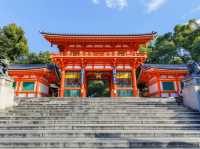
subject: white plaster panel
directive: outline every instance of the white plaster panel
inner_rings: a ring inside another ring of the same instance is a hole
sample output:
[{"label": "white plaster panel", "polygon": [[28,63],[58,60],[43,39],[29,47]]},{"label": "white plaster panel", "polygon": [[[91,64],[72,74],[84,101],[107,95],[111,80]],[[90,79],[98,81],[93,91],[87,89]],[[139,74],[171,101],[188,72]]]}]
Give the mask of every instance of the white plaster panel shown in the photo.
[{"label": "white plaster panel", "polygon": [[157,83],[155,83],[149,86],[149,92],[150,94],[154,93],[158,91]]}]

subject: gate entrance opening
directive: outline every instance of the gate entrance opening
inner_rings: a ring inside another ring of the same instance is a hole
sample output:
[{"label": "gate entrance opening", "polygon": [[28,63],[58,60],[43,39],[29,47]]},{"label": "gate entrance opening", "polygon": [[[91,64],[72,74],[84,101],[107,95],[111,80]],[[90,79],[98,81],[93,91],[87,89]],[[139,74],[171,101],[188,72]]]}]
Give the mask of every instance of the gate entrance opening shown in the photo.
[{"label": "gate entrance opening", "polygon": [[110,97],[111,95],[111,91],[110,87],[111,88],[110,84],[111,84],[112,73],[110,72],[88,72],[86,73],[87,79],[87,96],[90,97]]},{"label": "gate entrance opening", "polygon": [[90,97],[110,97],[110,85],[109,80],[89,80],[88,83],[88,92],[87,96]]}]

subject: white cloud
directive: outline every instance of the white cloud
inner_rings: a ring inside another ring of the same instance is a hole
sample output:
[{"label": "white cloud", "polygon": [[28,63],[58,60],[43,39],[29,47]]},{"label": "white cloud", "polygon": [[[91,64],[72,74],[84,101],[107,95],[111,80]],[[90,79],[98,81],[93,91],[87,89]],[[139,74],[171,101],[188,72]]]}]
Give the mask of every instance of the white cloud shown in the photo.
[{"label": "white cloud", "polygon": [[97,5],[100,3],[100,0],[92,0],[93,3]]},{"label": "white cloud", "polygon": [[128,6],[128,0],[93,0],[91,1],[95,4],[100,4],[100,1],[103,1],[105,3],[106,7],[111,8],[115,9],[113,8],[121,10]]},{"label": "white cloud", "polygon": [[148,0],[150,1],[147,5],[147,12],[150,13],[151,13],[161,8],[167,1],[168,0]]},{"label": "white cloud", "polygon": [[128,6],[128,1],[126,0],[105,0],[106,4],[107,7],[110,8],[117,8],[121,10]]}]

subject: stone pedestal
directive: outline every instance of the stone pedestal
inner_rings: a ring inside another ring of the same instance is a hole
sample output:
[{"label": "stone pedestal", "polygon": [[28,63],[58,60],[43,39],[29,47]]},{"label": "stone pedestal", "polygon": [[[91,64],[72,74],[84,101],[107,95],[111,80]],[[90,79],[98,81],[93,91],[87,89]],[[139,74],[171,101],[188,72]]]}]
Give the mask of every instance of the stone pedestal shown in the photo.
[{"label": "stone pedestal", "polygon": [[0,76],[0,109],[4,109],[10,107],[12,107],[14,104],[14,90],[12,86],[13,82],[13,81],[10,77],[4,76]]},{"label": "stone pedestal", "polygon": [[183,81],[184,85],[183,92],[183,97],[184,105],[188,107],[194,109],[192,110],[196,110],[200,111],[200,76],[192,76],[185,78]]}]

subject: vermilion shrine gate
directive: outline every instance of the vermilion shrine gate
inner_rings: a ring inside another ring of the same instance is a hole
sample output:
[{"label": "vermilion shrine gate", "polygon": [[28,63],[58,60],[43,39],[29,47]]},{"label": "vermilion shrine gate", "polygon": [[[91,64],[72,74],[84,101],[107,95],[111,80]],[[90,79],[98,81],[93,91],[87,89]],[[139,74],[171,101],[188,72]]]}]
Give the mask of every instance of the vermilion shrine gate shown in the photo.
[{"label": "vermilion shrine gate", "polygon": [[51,55],[53,62],[59,66],[61,73],[60,91],[59,92],[61,97],[72,96],[79,96],[84,97],[88,96],[88,82],[91,80],[105,80],[109,80],[110,96],[114,97],[119,96],[137,96],[138,94],[136,75],[136,70],[139,66],[139,65],[143,64],[147,57],[146,53],[139,51],[140,46],[146,46],[154,37],[156,33],[133,35],[79,35],[61,34],[45,33],[43,32],[42,34],[45,39],[49,41],[52,45],[56,45],[59,49],[59,53],[54,53]]}]

